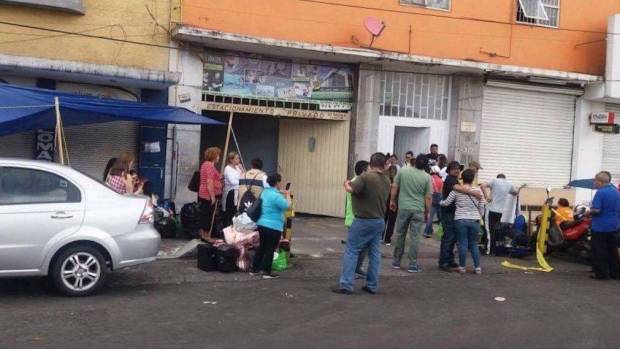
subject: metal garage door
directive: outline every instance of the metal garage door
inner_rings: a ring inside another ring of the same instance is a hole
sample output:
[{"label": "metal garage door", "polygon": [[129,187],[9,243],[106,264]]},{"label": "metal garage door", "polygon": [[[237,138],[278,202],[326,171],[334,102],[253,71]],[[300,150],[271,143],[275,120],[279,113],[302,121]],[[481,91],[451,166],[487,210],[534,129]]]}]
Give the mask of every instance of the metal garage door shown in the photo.
[{"label": "metal garage door", "polygon": [[98,179],[102,179],[105,167],[109,159],[114,157],[118,157],[121,152],[128,151],[138,154],[137,149],[139,133],[139,123],[120,121],[115,122],[68,127],[65,129],[70,161],[72,167],[81,171]]},{"label": "metal garage door", "polygon": [[[604,134],[602,169],[612,173],[613,182],[617,182],[620,178],[620,135],[612,134]],[[620,105],[614,104],[607,104],[605,110],[616,113],[616,118],[620,118]]]},{"label": "metal garage door", "polygon": [[486,86],[484,92],[480,146],[480,162],[484,168],[480,174],[480,181],[490,180],[500,173],[504,173],[513,184],[525,183],[535,187],[547,186],[560,187],[565,185],[570,181],[571,171],[574,119],[575,115],[575,96],[564,94],[489,86]]}]

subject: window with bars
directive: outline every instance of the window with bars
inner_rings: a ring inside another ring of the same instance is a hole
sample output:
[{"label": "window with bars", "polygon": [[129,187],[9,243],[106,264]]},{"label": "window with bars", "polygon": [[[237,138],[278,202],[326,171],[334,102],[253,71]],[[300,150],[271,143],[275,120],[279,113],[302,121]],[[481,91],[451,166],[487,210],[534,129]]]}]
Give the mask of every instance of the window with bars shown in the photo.
[{"label": "window with bars", "polygon": [[449,76],[424,74],[391,72],[382,72],[381,83],[381,92],[380,115],[385,116],[440,120],[448,120],[448,105],[450,90],[450,80]]},{"label": "window with bars", "polygon": [[433,9],[449,10],[450,8],[450,4],[451,0],[400,0],[401,5],[402,4],[409,5],[415,5]]},{"label": "window with bars", "polygon": [[559,28],[560,0],[517,0],[517,22],[549,27]]}]

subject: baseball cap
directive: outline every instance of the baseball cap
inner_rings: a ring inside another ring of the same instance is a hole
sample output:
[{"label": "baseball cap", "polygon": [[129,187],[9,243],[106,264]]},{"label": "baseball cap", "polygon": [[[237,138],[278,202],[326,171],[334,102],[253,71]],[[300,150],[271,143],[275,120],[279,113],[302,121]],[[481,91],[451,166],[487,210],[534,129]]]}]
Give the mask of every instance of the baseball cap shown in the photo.
[{"label": "baseball cap", "polygon": [[471,161],[470,160],[469,165],[470,168],[483,169],[480,164],[479,162],[475,161]]}]

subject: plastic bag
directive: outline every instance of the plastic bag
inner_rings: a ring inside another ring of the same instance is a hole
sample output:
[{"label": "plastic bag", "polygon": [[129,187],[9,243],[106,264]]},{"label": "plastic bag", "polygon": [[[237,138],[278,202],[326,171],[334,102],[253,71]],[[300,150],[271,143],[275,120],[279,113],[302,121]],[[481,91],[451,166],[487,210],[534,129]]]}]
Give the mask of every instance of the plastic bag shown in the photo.
[{"label": "plastic bag", "polygon": [[274,257],[272,266],[272,270],[277,271],[282,271],[287,269],[288,267],[288,252],[284,251],[283,249],[279,249],[277,253],[274,253]]},{"label": "plastic bag", "polygon": [[257,230],[257,226],[255,222],[252,221],[246,213],[243,213],[233,218],[233,226],[234,230],[238,232],[247,233],[252,232]]}]

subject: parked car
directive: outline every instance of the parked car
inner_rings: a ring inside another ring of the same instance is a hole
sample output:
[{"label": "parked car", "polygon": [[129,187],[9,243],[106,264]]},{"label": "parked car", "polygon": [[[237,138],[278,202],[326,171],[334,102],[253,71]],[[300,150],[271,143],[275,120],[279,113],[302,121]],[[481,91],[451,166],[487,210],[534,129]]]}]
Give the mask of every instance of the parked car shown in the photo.
[{"label": "parked car", "polygon": [[45,161],[0,158],[0,277],[35,276],[47,276],[59,291],[70,296],[83,296],[93,294],[104,284],[108,272],[121,268],[154,261],[159,250],[160,236],[153,226],[153,209],[147,197],[117,194],[102,183],[72,168]]}]

